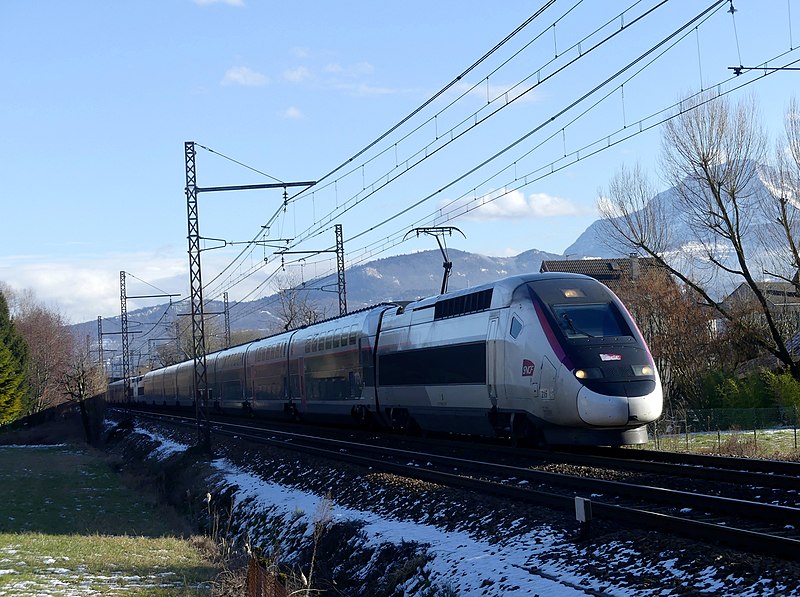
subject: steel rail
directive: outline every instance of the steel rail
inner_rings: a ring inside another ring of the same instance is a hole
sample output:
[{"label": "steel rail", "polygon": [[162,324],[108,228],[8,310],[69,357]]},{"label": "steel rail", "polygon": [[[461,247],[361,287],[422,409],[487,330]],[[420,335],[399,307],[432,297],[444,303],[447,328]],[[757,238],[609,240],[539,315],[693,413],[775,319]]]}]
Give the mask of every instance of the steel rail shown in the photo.
[{"label": "steel rail", "polygon": [[[518,478],[597,492],[600,488],[615,489],[618,494],[673,504],[677,499],[684,500],[679,506],[692,505],[697,508],[773,522],[777,521],[797,527],[800,516],[800,509],[644,486],[634,486],[618,482],[571,476],[471,460],[403,450],[290,432],[262,429],[216,421],[213,427],[217,434],[365,466],[448,486],[462,488],[520,502],[542,505],[564,511],[574,510],[576,496],[505,484],[495,480],[467,476],[418,466],[416,462],[408,463],[394,462],[375,457],[375,453],[415,460],[438,461],[440,465],[473,468],[491,468],[487,475],[512,474]],[[767,554],[790,560],[800,560],[800,540],[773,533],[767,533],[631,507],[591,499],[593,517],[656,530],[735,548],[745,551]],[[370,452],[370,456],[359,455],[355,451]]]},{"label": "steel rail", "polygon": [[[405,464],[341,451],[344,445],[350,443],[339,440],[323,439],[286,432],[264,432],[288,438],[284,439],[264,437],[261,432],[254,434],[244,431],[244,426],[226,424],[225,427],[239,427],[239,429],[217,427],[217,432],[247,440],[374,468],[434,483],[465,489],[525,503],[543,505],[563,511],[572,511],[575,506],[575,497],[536,489],[513,486],[493,481],[419,467],[415,464]],[[756,552],[793,560],[800,560],[800,540],[775,534],[765,533],[650,511],[592,500],[593,517],[676,534],[707,542],[716,543],[751,552]],[[364,444],[356,444],[359,449],[395,452],[399,456],[403,451],[390,448],[386,449]],[[416,453],[427,460],[440,459],[468,462],[463,459],[455,459],[428,454]],[[753,503],[740,500],[732,500],[739,502],[738,507],[750,507]],[[774,511],[797,510],[777,506],[769,509]],[[311,445],[317,443],[334,444],[334,448]],[[303,445],[300,441],[308,441],[309,445]],[[800,514],[798,509],[793,515]]]},{"label": "steel rail", "polygon": [[[717,461],[711,460],[708,465],[689,462],[676,462],[643,460],[638,458],[615,457],[571,452],[548,452],[536,457],[553,462],[600,467],[663,475],[697,478],[707,480],[774,488],[800,490],[800,470],[795,474],[778,473],[766,470],[766,465],[764,471],[744,470],[734,467],[719,467]],[[769,463],[776,462],[778,466],[773,467],[775,471],[783,470],[782,461],[764,461]],[[623,452],[632,452],[635,450],[623,450]]]},{"label": "steel rail", "polygon": [[[627,460],[680,464],[734,470],[756,472],[778,475],[792,476],[800,478],[800,462],[784,461],[709,455],[677,452],[667,452],[630,448],[592,448],[593,455],[605,456]],[[586,450],[576,449],[563,453],[568,454],[583,454]]]}]

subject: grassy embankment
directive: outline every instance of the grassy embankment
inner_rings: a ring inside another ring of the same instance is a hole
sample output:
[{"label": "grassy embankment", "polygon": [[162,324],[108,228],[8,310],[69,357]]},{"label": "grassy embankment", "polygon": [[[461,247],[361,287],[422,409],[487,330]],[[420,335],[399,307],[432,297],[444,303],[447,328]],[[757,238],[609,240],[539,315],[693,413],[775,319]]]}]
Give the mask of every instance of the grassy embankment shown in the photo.
[{"label": "grassy embankment", "polygon": [[691,452],[729,456],[785,460],[800,460],[800,432],[793,429],[782,429],[768,430],[762,430],[710,432],[702,432],[683,434],[660,435],[657,442],[652,439],[641,447],[649,449],[658,449],[666,451]]},{"label": "grassy embankment", "polygon": [[0,447],[0,595],[61,594],[115,594],[161,596],[184,595],[210,595],[211,581],[218,571],[204,557],[203,540],[188,537],[185,523],[153,500],[126,487],[101,456],[73,444],[53,447]]}]

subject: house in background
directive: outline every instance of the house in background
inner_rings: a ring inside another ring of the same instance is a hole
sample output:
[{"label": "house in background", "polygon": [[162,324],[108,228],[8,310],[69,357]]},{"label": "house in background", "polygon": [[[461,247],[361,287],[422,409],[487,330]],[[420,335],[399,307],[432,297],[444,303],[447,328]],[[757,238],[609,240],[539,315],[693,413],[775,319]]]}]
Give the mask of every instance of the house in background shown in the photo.
[{"label": "house in background", "polygon": [[[790,353],[795,357],[800,356],[800,293],[795,283],[770,281],[757,283],[767,301],[770,312],[777,322],[786,341]],[[722,306],[729,312],[735,313],[739,318],[749,319],[752,326],[764,326],[765,318],[752,290],[746,283],[742,283],[724,299]]]},{"label": "house in background", "polygon": [[665,280],[669,279],[669,273],[653,258],[641,258],[632,256],[625,258],[603,259],[555,260],[544,260],[540,268],[540,272],[558,272],[584,274],[596,279],[614,290],[627,286],[643,278],[654,276],[663,276]]}]

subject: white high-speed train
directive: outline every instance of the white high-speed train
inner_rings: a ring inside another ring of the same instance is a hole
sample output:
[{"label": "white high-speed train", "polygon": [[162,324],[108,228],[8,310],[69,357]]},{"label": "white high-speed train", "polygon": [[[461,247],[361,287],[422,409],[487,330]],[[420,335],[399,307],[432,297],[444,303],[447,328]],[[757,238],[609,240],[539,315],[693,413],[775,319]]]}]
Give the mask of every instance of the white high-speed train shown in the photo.
[{"label": "white high-speed train", "polygon": [[[660,380],[647,346],[626,308],[608,288],[592,278],[576,274],[546,273],[516,276],[402,305],[384,304],[207,355],[208,403],[221,412],[246,412],[318,422],[370,424],[386,428],[529,439],[546,444],[584,444],[613,445],[645,443],[647,437],[646,424],[660,417],[663,399]],[[193,360],[147,373],[136,381],[132,401],[146,404],[191,407],[195,400]],[[117,382],[108,394],[113,401],[125,400]]]}]

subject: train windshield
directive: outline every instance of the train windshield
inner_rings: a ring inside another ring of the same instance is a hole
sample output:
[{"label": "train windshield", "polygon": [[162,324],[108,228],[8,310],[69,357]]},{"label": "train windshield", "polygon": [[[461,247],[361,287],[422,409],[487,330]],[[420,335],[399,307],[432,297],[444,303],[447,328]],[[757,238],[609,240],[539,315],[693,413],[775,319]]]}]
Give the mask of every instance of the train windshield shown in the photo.
[{"label": "train windshield", "polygon": [[602,304],[565,304],[552,305],[553,312],[564,336],[569,339],[585,338],[629,336],[630,332],[618,316],[616,308],[611,304],[606,303]]},{"label": "train windshield", "polygon": [[610,291],[596,280],[571,278],[543,280],[528,283],[528,287],[548,308],[558,327],[566,339],[572,340],[634,336],[629,325],[617,305]]}]

